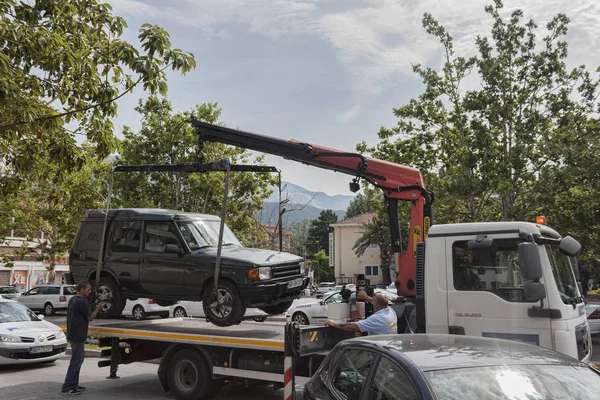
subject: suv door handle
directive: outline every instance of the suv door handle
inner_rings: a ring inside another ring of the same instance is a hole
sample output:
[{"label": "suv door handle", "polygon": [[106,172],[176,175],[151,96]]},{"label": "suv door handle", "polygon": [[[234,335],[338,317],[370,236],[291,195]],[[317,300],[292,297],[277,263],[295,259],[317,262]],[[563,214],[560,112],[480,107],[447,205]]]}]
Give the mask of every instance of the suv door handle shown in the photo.
[{"label": "suv door handle", "polygon": [[139,260],[142,262],[143,263],[148,263],[148,259],[143,258]]}]

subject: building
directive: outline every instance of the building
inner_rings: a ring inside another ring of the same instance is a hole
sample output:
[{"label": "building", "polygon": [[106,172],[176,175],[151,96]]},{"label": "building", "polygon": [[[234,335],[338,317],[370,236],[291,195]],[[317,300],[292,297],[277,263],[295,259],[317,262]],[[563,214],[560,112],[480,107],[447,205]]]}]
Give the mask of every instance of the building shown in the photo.
[{"label": "building", "polygon": [[375,213],[366,213],[361,215],[346,219],[330,225],[333,229],[333,245],[329,244],[333,249],[333,258],[334,270],[337,283],[355,283],[357,274],[364,274],[365,278],[369,279],[371,286],[383,282],[382,274],[380,266],[380,251],[377,245],[370,246],[361,257],[358,257],[353,249],[356,242],[362,235],[362,225],[374,218]]}]

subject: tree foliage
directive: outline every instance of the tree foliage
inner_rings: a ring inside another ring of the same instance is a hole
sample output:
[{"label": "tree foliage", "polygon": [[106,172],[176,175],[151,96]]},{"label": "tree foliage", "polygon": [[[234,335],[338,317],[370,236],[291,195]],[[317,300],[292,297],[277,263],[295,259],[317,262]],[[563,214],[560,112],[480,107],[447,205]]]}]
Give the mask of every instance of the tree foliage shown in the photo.
[{"label": "tree foliage", "polygon": [[329,256],[329,235],[330,229],[329,225],[338,221],[337,215],[331,210],[322,210],[318,218],[311,221],[308,234],[308,241],[307,246],[310,250],[310,254],[315,254],[320,250],[324,250],[326,255]]},{"label": "tree foliage", "polygon": [[361,226],[361,237],[353,244],[353,249],[358,257],[363,255],[370,245],[378,245],[380,252],[380,268],[382,272],[383,283],[387,284],[391,283],[390,268],[392,261],[393,255],[391,247],[389,219],[385,212],[379,211],[372,219]]},{"label": "tree foliage", "polygon": [[310,267],[314,272],[314,276],[317,282],[322,282],[333,281],[335,280],[333,267],[329,267],[329,258],[324,249],[321,249],[313,255],[312,259],[308,261]]},{"label": "tree foliage", "polygon": [[369,187],[371,186],[365,186],[362,193],[360,193],[352,199],[347,208],[345,213],[344,218],[350,218],[369,212],[375,212],[377,209],[382,207],[383,197],[380,189]]},{"label": "tree foliage", "polygon": [[[150,96],[146,101],[140,100],[137,110],[141,116],[141,128],[137,133],[125,126],[121,155],[116,159],[118,163],[126,165],[155,164],[176,164],[197,162],[201,156],[205,163],[230,158],[233,164],[262,164],[264,157],[260,156],[252,160],[247,150],[218,143],[205,143],[200,153],[197,145],[198,138],[189,122],[191,118],[218,125],[221,110],[216,103],[205,103],[197,106],[190,112],[174,113],[170,103],[167,99]],[[224,192],[224,172],[198,173],[153,172],[151,173],[116,173],[114,180],[115,206],[134,207],[156,207],[217,215],[221,214]],[[260,229],[254,218],[262,207],[263,200],[270,195],[269,184],[274,184],[276,177],[266,173],[230,172],[227,212],[227,223],[247,246],[264,242],[264,230]]]},{"label": "tree foliage", "polygon": [[62,172],[85,165],[85,155],[77,145],[75,135],[85,135],[101,160],[117,149],[119,143],[113,133],[112,119],[117,113],[116,100],[140,86],[147,92],[165,94],[167,90],[165,70],[169,69],[185,73],[196,67],[193,55],[172,47],[168,32],[158,26],[146,24],[139,29],[140,51],[132,44],[120,39],[126,25],[125,19],[112,14],[111,6],[96,0],[40,0],[29,2],[18,0],[0,1],[0,151],[3,166],[0,170],[0,188],[6,193],[16,190],[26,177],[40,170],[32,167],[36,164],[54,162]]},{"label": "tree foliage", "polygon": [[533,20],[524,20],[523,12],[517,9],[506,15],[501,0],[485,8],[493,21],[488,35],[479,35],[475,41],[477,55],[465,57],[456,53],[452,36],[430,13],[423,16],[423,27],[441,43],[443,64],[440,70],[419,65],[412,68],[423,81],[426,90],[418,97],[394,111],[399,123],[391,129],[382,128],[379,134],[381,141],[371,149],[364,144],[358,145],[359,151],[368,151],[376,157],[417,167],[423,172],[428,188],[436,192],[436,222],[454,222],[496,220],[532,220],[538,212],[552,213],[548,220],[557,221],[556,228],[567,228],[562,233],[576,233],[576,237],[589,236],[590,245],[599,228],[596,172],[598,168],[598,126],[592,113],[597,112],[598,81],[583,65],[572,69],[567,68],[568,45],[565,39],[569,22],[567,16],[558,13],[542,30]]}]

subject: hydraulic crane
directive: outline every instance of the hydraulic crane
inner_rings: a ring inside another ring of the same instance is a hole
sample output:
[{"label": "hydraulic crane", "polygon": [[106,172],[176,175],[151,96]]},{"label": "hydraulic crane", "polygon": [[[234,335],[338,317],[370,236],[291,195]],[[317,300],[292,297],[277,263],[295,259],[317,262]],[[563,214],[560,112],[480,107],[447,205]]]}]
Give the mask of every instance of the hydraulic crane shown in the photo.
[{"label": "hydraulic crane", "polygon": [[[305,164],[354,176],[349,189],[354,192],[360,190],[359,179],[366,180],[383,191],[389,218],[392,248],[398,267],[396,285],[399,296],[414,297],[416,290],[416,261],[417,243],[424,241],[433,222],[432,205],[434,199],[432,193],[426,190],[421,172],[418,169],[367,157],[357,153],[351,153],[293,140],[286,140],[192,120],[194,126],[199,137],[199,148],[201,152],[203,141],[223,143],[264,153],[280,156],[286,159],[297,161]],[[410,201],[411,216],[407,250],[402,251],[398,213],[398,201]]]}]

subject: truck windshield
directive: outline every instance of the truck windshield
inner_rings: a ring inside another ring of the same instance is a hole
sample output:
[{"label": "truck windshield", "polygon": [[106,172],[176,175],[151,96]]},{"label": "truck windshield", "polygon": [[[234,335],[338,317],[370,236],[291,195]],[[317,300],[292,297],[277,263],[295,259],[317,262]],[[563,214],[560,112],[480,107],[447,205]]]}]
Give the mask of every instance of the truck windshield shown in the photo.
[{"label": "truck windshield", "polygon": [[556,284],[562,300],[565,304],[579,303],[583,301],[579,292],[572,268],[570,257],[560,252],[559,248],[557,246],[545,245],[546,250]]},{"label": "truck windshield", "polygon": [[[207,247],[216,247],[218,244],[220,224],[220,220],[191,220],[189,221],[178,221],[177,224],[184,238],[191,250],[195,250]],[[233,246],[244,247],[241,243],[230,229],[225,224],[224,229],[222,246]]]}]

